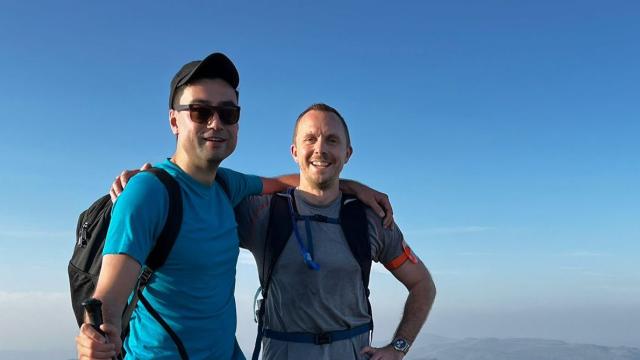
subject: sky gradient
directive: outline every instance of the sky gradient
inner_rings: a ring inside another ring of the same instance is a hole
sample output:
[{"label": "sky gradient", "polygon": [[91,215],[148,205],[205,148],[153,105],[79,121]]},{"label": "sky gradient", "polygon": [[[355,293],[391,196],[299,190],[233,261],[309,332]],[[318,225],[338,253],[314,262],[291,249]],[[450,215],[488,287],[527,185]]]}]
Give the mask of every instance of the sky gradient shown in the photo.
[{"label": "sky gradient", "polygon": [[[288,151],[295,117],[312,102],[326,102],[341,111],[350,128],[354,154],[342,173],[390,194],[396,220],[409,243],[432,271],[439,293],[425,332],[452,337],[537,337],[609,345],[640,346],[640,190],[640,66],[640,3],[633,1],[487,1],[435,2],[286,2],[155,1],[94,3],[5,1],[0,10],[0,104],[4,118],[0,148],[5,164],[0,172],[0,321],[0,350],[43,349],[72,351],[75,331],[67,291],[66,266],[72,251],[77,215],[106,191],[118,172],[171,156],[176,144],[168,126],[167,99],[170,79],[182,64],[219,50],[227,54],[239,68],[242,113],[238,149],[223,165],[240,171],[268,176],[297,171]],[[398,321],[403,303],[401,286],[379,267],[371,279],[377,342],[384,343]],[[249,254],[242,253],[238,267],[238,337],[246,350],[255,334],[248,309],[258,281]]]}]

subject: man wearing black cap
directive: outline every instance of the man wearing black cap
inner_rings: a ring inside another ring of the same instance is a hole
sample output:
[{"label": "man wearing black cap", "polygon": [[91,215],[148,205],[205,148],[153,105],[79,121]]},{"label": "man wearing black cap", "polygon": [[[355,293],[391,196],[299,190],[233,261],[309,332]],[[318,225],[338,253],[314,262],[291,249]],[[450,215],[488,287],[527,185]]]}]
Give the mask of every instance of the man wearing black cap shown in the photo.
[{"label": "man wearing black cap", "polygon": [[[237,139],[239,112],[237,90],[239,75],[233,63],[223,54],[215,53],[202,60],[185,64],[172,80],[170,98],[170,128],[178,140],[174,156],[154,166],[164,169],[179,182],[182,195],[183,219],[179,234],[165,264],[156,271],[145,292],[148,301],[178,336],[192,359],[244,359],[235,340],[236,317],[234,296],[235,274],[238,246],[235,221],[232,207],[249,194],[259,194],[264,189],[260,177],[246,175],[219,168],[220,163],[235,150]],[[113,345],[91,356],[97,358],[110,358],[120,346],[121,315],[141,268],[167,218],[168,195],[161,182],[151,173],[143,172],[132,179],[114,206],[105,244],[102,268],[94,296],[103,302],[104,329]],[[137,306],[130,322],[130,332],[124,345],[128,358],[143,359],[173,359],[177,357],[176,345],[169,335],[144,306]],[[228,196],[215,180],[217,173],[227,179]],[[85,323],[81,332],[89,330]]]},{"label": "man wearing black cap", "polygon": [[[282,182],[242,174],[218,166],[236,147],[240,108],[238,104],[238,73],[232,62],[223,54],[213,53],[203,60],[188,63],[181,68],[172,81],[169,101],[171,130],[177,137],[176,152],[171,158],[155,165],[171,174],[180,184],[183,208],[183,219],[178,237],[164,266],[159,268],[145,290],[147,300],[179,337],[191,359],[245,359],[235,340],[236,318],[234,293],[236,264],[239,250],[233,207],[248,195],[277,191],[286,186]],[[109,359],[121,350],[121,315],[143,264],[168,217],[168,195],[160,180],[151,173],[143,172],[131,179],[114,206],[105,244],[101,271],[94,297],[102,301],[104,322],[102,326],[111,343],[96,345],[96,341],[104,340],[87,324],[83,324],[77,342],[80,359]],[[178,357],[175,342],[144,306],[137,306],[131,319],[129,335],[124,345],[128,358],[143,359],[174,359]],[[227,186],[226,193],[216,180],[216,175],[223,177]]]}]

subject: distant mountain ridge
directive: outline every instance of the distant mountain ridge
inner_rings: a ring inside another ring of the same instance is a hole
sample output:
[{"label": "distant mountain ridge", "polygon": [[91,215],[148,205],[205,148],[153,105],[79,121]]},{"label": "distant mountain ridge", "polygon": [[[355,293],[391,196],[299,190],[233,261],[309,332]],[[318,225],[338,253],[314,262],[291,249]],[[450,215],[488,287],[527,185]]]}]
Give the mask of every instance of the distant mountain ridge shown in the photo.
[{"label": "distant mountain ridge", "polygon": [[427,337],[425,343],[416,343],[405,359],[410,360],[640,360],[640,349],[632,347],[613,347],[585,344],[573,344],[562,341],[524,338],[503,339],[493,338],[468,338],[461,340],[456,340],[439,337]]}]

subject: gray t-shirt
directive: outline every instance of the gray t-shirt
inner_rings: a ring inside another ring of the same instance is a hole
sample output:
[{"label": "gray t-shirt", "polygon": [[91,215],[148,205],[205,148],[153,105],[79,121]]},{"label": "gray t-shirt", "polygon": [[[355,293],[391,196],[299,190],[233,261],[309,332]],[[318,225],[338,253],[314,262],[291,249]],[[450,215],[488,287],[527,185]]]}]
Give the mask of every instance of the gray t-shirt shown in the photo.
[{"label": "gray t-shirt", "polygon": [[[371,320],[368,313],[366,295],[362,284],[360,268],[351,251],[339,224],[311,221],[309,225],[312,235],[314,260],[321,266],[319,270],[310,270],[304,262],[296,239],[292,233],[273,271],[265,313],[265,327],[277,331],[319,333],[346,329],[365,324]],[[338,341],[322,346],[281,341],[264,338],[263,359],[269,360],[292,359],[365,359],[358,352],[370,342],[366,333],[351,339]],[[253,253],[261,276],[263,272],[263,258],[269,218],[270,195],[248,197],[236,207],[240,245]],[[403,254],[403,236],[395,224],[393,229],[384,229],[380,218],[371,210],[367,209],[372,260],[386,264]],[[318,206],[308,203],[297,189],[295,198],[298,211],[302,215],[320,214],[332,218],[339,217],[341,196],[327,206]],[[299,233],[304,244],[309,246],[304,221],[298,221]],[[281,221],[292,221],[287,217]]]}]

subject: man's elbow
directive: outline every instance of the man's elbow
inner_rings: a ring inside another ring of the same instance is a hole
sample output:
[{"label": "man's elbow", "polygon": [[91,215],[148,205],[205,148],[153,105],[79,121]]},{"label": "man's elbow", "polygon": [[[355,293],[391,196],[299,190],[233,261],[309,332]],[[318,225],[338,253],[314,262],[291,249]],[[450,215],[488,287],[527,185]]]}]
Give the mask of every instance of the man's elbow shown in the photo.
[{"label": "man's elbow", "polygon": [[427,275],[413,288],[420,293],[422,298],[424,299],[424,303],[430,308],[433,303],[435,299],[437,290],[434,282],[431,276]]},{"label": "man's elbow", "polygon": [[436,295],[437,290],[436,289],[435,283],[431,277],[430,276],[427,280],[427,286],[428,300],[431,305],[434,302]]}]

